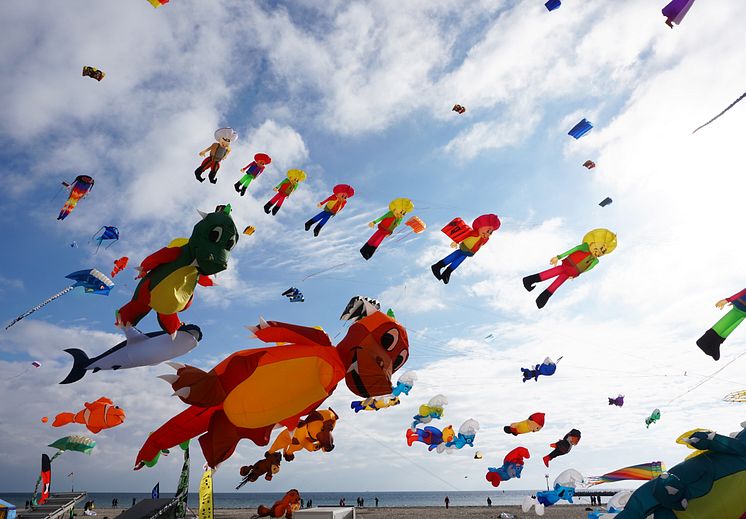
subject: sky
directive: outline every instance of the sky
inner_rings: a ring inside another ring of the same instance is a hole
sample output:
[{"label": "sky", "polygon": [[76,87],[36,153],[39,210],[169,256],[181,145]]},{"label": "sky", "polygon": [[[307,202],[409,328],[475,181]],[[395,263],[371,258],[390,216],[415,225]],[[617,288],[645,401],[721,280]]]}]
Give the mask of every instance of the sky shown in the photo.
[{"label": "sky", "polygon": [[[75,471],[75,486],[90,491],[146,492],[158,481],[163,492],[175,490],[181,463],[174,454],[151,469],[131,470],[146,435],[186,407],[157,375],[173,371],[165,366],[88,374],[74,385],[58,385],[73,365],[64,348],[81,348],[93,357],[125,339],[114,325],[114,311],[128,301],[136,284],[132,267],[176,237],[188,236],[202,211],[230,202],[237,227],[256,226],[255,235],[242,235],[215,287],[199,287],[182,320],[199,325],[205,335],[198,348],[177,360],[208,370],[233,352],[261,345],[243,329],[262,318],[324,328],[336,343],[347,330],[337,318],[352,295],[378,298],[409,331],[410,357],[404,368],[419,375],[414,388],[399,407],[357,415],[349,408],[354,396],[342,383],[326,403],[339,413],[333,453],[301,453],[270,482],[259,480],[244,491],[491,490],[483,475],[519,444],[532,452],[520,479],[500,487],[508,490],[544,488],[544,478],[572,467],[589,476],[648,461],[681,462],[688,452],[674,440],[696,426],[730,434],[745,419],[742,405],[721,401],[724,394],[744,388],[746,330],[736,330],[724,345],[719,363],[704,355],[694,341],[723,314],[714,303],[743,289],[741,233],[746,107],[739,106],[694,136],[690,133],[743,93],[746,68],[743,31],[735,21],[746,18],[746,4],[738,0],[695,3],[681,25],[669,29],[659,11],[666,2],[569,0],[550,14],[539,0],[298,1],[294,2],[175,0],[155,11],[146,0],[122,2],[69,1],[64,3],[13,2],[1,17],[0,160],[4,188],[0,193],[0,232],[8,248],[0,257],[0,314],[5,323],[67,286],[65,274],[89,267],[108,273],[117,257],[131,258],[108,297],[72,292],[0,334],[0,492],[32,491],[46,445],[67,434],[88,434],[81,425],[55,429],[39,421],[106,395],[128,412],[125,424],[98,434],[91,457],[69,452],[54,462],[57,488],[67,486],[63,474]],[[580,243],[585,232],[601,226],[618,234],[618,248],[592,271],[566,283],[541,311],[521,283],[522,277],[547,268],[551,257]],[[450,400],[440,427],[474,418],[481,424],[475,447],[440,455],[405,445],[405,430],[418,406],[440,392]],[[484,247],[457,270],[446,287],[432,276],[429,266],[450,252],[449,239],[439,230],[455,216],[468,221],[483,213],[498,213],[503,224]],[[368,263],[357,252],[371,232],[367,225],[397,197],[410,197],[428,230],[420,235],[398,234],[386,240]],[[240,137],[213,184],[196,182],[193,174],[217,127],[234,127]],[[353,185],[357,193],[316,239],[302,227],[337,182]],[[215,491],[231,492],[240,479],[237,469],[262,457],[265,450],[245,440],[215,474]],[[303,168],[309,175],[274,218],[261,210],[288,168]],[[92,176],[96,186],[65,221],[55,220],[65,197],[58,187],[81,173]],[[257,151],[274,159],[242,198],[232,186]],[[540,459],[571,427],[582,430],[581,443],[546,470]],[[547,413],[544,430],[515,438],[501,428],[538,411]],[[563,357],[554,376],[522,384],[520,370],[548,357]],[[91,239],[102,225],[117,225],[122,239],[98,253]],[[593,122],[594,129],[578,141],[566,134],[583,116]],[[304,292],[305,303],[290,303],[280,294],[292,285]],[[79,75],[84,64],[107,72],[101,83]],[[192,475],[196,482],[204,459],[194,441]],[[137,326],[145,333],[159,329],[151,314]],[[644,420],[657,407],[662,419],[646,430]],[[625,394],[625,407],[607,406],[607,398]],[[468,108],[462,116],[450,110],[455,102]],[[598,164],[591,172],[581,166],[589,158]],[[603,209],[597,204],[608,195],[614,202]]]}]

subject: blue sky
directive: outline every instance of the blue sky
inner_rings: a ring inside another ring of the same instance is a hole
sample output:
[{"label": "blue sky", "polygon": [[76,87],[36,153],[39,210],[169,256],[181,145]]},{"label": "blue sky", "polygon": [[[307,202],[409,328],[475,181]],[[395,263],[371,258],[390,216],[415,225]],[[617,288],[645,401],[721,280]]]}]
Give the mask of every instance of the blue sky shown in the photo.
[{"label": "blue sky", "polygon": [[[482,473],[518,444],[533,453],[522,478],[507,489],[543,486],[546,446],[577,426],[584,434],[579,446],[551,467],[554,474],[572,466],[588,476],[657,458],[672,466],[685,455],[672,441],[691,427],[735,431],[743,413],[719,399],[739,386],[743,340],[739,329],[727,342],[719,364],[702,355],[693,343],[720,315],[713,303],[742,289],[740,232],[743,113],[738,108],[694,137],[689,132],[740,95],[745,67],[740,30],[727,20],[744,19],[744,5],[736,0],[694,6],[681,26],[670,31],[651,2],[567,2],[550,14],[539,1],[412,1],[400,6],[385,2],[224,2],[175,0],[159,10],[135,0],[125,3],[75,2],[39,9],[15,2],[1,22],[7,42],[0,54],[4,71],[0,126],[4,187],[0,225],[9,253],[0,257],[0,312],[7,321],[66,286],[65,274],[90,266],[108,272],[116,258],[127,254],[134,265],[175,237],[188,236],[200,210],[230,201],[238,227],[254,225],[256,234],[242,237],[216,287],[198,288],[194,304],[181,318],[200,326],[206,338],[182,361],[207,369],[234,351],[255,346],[242,327],[264,318],[323,327],[333,337],[343,328],[338,316],[351,295],[378,297],[410,330],[411,357],[405,368],[418,371],[418,384],[400,407],[358,416],[349,410],[350,393],[342,386],[328,402],[341,416],[334,453],[300,454],[272,483],[258,482],[251,489],[360,490],[489,490]],[[0,490],[23,491],[33,487],[43,446],[80,428],[51,429],[38,421],[106,394],[129,412],[125,425],[99,434],[92,458],[69,454],[54,462],[90,491],[141,491],[160,479],[164,491],[176,486],[179,462],[171,457],[149,471],[130,471],[145,436],[184,407],[157,376],[166,367],[93,374],[70,386],[57,386],[72,364],[63,349],[77,346],[94,356],[122,340],[113,323],[113,311],[129,299],[135,284],[130,266],[108,298],[72,293],[0,335],[0,451],[4,459]],[[550,257],[577,244],[586,231],[603,225],[617,232],[620,246],[593,271],[567,284],[541,312],[521,284],[521,277],[545,268]],[[440,392],[450,397],[443,426],[477,418],[483,426],[476,441],[486,460],[472,460],[472,450],[440,456],[405,446],[404,429],[417,406]],[[440,228],[456,215],[468,221],[487,211],[497,213],[504,224],[487,246],[458,270],[447,287],[433,279],[428,266],[451,251]],[[422,236],[386,241],[369,263],[356,252],[371,233],[366,223],[384,212],[390,199],[409,196],[429,229]],[[220,170],[218,185],[196,183],[192,174],[216,127],[235,127],[240,140]],[[357,194],[317,239],[301,228],[336,182],[353,184]],[[57,186],[81,173],[95,177],[95,189],[64,222],[55,219],[64,199]],[[261,210],[290,167],[306,169],[308,178],[273,219]],[[263,450],[245,441],[216,474],[216,491],[232,490],[239,466],[259,458]],[[231,187],[256,151],[267,152],[275,159],[243,199]],[[565,356],[555,377],[522,385],[519,370],[548,356]],[[501,427],[537,411],[548,413],[542,432],[514,440]],[[118,225],[122,240],[97,254],[89,238],[103,225]],[[565,134],[583,116],[596,127],[578,142]],[[305,293],[306,303],[291,304],[279,294],[293,284]],[[108,73],[101,83],[79,76],[82,65],[93,65]],[[663,411],[662,421],[646,431],[641,422],[657,406]],[[625,408],[608,408],[605,397],[626,394]],[[680,396],[730,361],[735,361],[698,389]],[[158,328],[151,315],[139,325],[144,332]],[[13,379],[34,359],[44,365]],[[455,102],[468,107],[460,117],[449,109]],[[599,167],[589,172],[580,165],[590,157]],[[603,209],[596,204],[608,195],[615,203]]]}]

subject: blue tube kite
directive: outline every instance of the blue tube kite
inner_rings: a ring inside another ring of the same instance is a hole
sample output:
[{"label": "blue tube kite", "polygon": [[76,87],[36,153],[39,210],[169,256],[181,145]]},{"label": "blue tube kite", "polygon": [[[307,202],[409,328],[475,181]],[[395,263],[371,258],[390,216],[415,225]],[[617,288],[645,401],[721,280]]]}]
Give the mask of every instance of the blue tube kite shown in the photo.
[{"label": "blue tube kite", "polygon": [[586,119],[584,117],[580,122],[575,125],[567,134],[577,139],[578,139],[590,131],[593,127],[592,123]]},{"label": "blue tube kite", "polygon": [[561,1],[559,0],[549,0],[545,3],[545,6],[549,12],[557,9],[561,6]]}]

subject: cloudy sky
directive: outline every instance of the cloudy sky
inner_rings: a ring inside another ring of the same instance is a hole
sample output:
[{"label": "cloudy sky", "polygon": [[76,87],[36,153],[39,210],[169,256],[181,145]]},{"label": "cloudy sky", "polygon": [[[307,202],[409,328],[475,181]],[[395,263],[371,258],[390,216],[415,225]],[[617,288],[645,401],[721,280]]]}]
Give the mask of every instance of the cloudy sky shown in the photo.
[{"label": "cloudy sky", "polygon": [[[699,351],[694,341],[723,314],[713,303],[742,289],[742,234],[746,107],[740,106],[694,136],[690,132],[743,93],[746,62],[742,27],[746,6],[741,0],[695,3],[682,25],[669,30],[659,12],[665,1],[568,1],[549,14],[540,0],[445,0],[296,2],[176,0],[156,11],[144,0],[14,3],[4,8],[0,116],[2,177],[0,228],[6,248],[0,259],[0,314],[5,322],[65,287],[65,274],[92,266],[108,273],[115,258],[127,255],[135,264],[176,237],[188,236],[200,210],[231,202],[237,226],[255,225],[256,234],[242,237],[216,287],[198,288],[193,305],[181,318],[200,326],[205,336],[199,347],[181,360],[207,370],[234,351],[259,346],[242,327],[264,318],[324,328],[337,342],[345,332],[338,316],[351,295],[378,297],[409,329],[411,357],[405,368],[418,371],[419,381],[400,407],[356,415],[348,408],[353,395],[342,385],[328,402],[340,414],[333,453],[302,453],[271,482],[259,481],[249,490],[489,490],[484,471],[519,444],[532,451],[521,480],[504,485],[509,490],[543,487],[546,470],[540,459],[572,426],[583,431],[580,445],[551,465],[552,476],[569,467],[593,476],[630,464],[659,460],[674,466],[687,454],[674,438],[696,426],[731,433],[744,418],[744,408],[721,401],[724,394],[743,387],[745,329],[732,333],[717,364]],[[147,491],[159,480],[163,491],[175,489],[180,462],[172,455],[153,469],[132,472],[135,456],[148,433],[185,407],[156,375],[170,371],[163,367],[91,374],[73,385],[59,386],[72,364],[64,349],[77,346],[93,357],[124,339],[113,326],[113,311],[129,299],[135,284],[131,267],[118,277],[110,297],[71,293],[0,335],[0,491],[31,491],[45,445],[64,435],[85,432],[81,425],[54,429],[39,420],[107,395],[128,411],[125,425],[100,433],[92,457],[68,453],[54,463],[57,477],[75,470],[77,486],[92,491]],[[618,233],[619,248],[591,272],[567,283],[541,312],[520,279],[547,267],[549,258],[579,243],[586,231],[605,226]],[[476,442],[486,459],[472,460],[474,448],[439,456],[405,444],[404,431],[418,406],[439,392],[449,396],[443,426],[474,418],[482,424]],[[468,220],[492,211],[504,222],[490,242],[443,286],[433,278],[428,266],[451,251],[440,228],[456,215]],[[369,263],[356,252],[371,233],[365,223],[382,214],[391,198],[410,197],[428,232],[388,239]],[[218,126],[235,127],[241,139],[221,168],[218,185],[196,183],[192,172]],[[302,229],[317,204],[340,181],[355,186],[357,194],[317,239]],[[64,199],[59,183],[82,173],[95,177],[95,189],[64,222],[55,219]],[[274,219],[261,210],[288,168],[304,168],[309,176]],[[265,450],[245,441],[216,474],[216,491],[231,491],[238,481],[238,468],[259,458]],[[274,160],[242,199],[232,189],[241,169],[260,150]],[[548,420],[542,432],[515,438],[502,432],[502,426],[543,410]],[[555,376],[523,384],[519,370],[545,358],[564,356]],[[119,226],[121,241],[97,254],[89,238],[103,225]],[[583,116],[594,122],[594,130],[577,142],[566,133]],[[82,65],[96,66],[108,74],[101,83],[79,76]],[[279,294],[291,285],[304,291],[306,303],[292,304]],[[661,421],[646,430],[643,420],[658,406]],[[609,407],[605,398],[625,394],[624,408]],[[151,314],[139,326],[145,332],[159,327]],[[450,111],[455,102],[468,107],[462,116]],[[194,477],[203,458],[194,446]],[[580,166],[588,158],[598,165],[592,172]],[[607,195],[615,201],[604,209],[597,205]]]}]

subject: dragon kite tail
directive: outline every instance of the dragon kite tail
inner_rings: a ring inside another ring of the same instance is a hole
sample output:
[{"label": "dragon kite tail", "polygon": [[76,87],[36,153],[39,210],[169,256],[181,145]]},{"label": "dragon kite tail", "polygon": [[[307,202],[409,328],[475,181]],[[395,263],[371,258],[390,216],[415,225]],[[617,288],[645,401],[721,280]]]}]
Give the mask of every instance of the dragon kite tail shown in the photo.
[{"label": "dragon kite tail", "polygon": [[192,406],[182,412],[167,422],[149,436],[136,456],[135,470],[139,470],[148,462],[152,460],[162,451],[176,446],[207,431],[212,416],[219,407],[203,408]]}]

